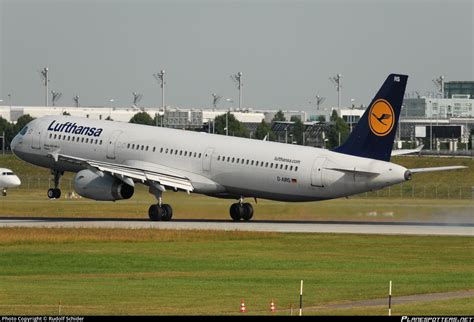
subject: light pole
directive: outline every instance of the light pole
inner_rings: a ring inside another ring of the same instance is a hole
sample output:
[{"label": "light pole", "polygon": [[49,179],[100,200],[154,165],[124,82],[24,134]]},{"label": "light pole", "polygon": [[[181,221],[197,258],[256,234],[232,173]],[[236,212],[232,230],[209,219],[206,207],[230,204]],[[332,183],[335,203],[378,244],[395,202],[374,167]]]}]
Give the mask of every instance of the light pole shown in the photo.
[{"label": "light pole", "polygon": [[[230,112],[230,105],[228,108],[228,112],[226,114],[226,126],[225,128],[226,132],[226,136],[228,136],[228,116]],[[233,100],[229,98],[228,99],[227,97],[226,102],[233,102]]]},{"label": "light pole", "polygon": [[441,94],[441,98],[444,98],[444,76],[442,75],[437,78],[433,80],[432,80],[437,88],[439,93]]},{"label": "light pole", "polygon": [[39,71],[43,81],[45,88],[45,105],[47,108],[48,104],[48,94],[49,96],[48,90],[48,86],[49,80],[48,71],[49,73],[48,67],[44,67],[41,71]]},{"label": "light pole", "polygon": [[109,107],[109,118],[111,118],[111,113],[113,108],[114,98],[110,98],[112,99],[109,99],[110,106]]},{"label": "light pole", "polygon": [[76,95],[73,97],[73,101],[75,102],[75,107],[79,107],[79,97],[80,96]]},{"label": "light pole", "polygon": [[53,107],[56,106],[56,102],[59,100],[62,95],[62,93],[61,92],[57,92],[53,90],[51,91],[52,99],[52,103]]},{"label": "light pole", "polygon": [[155,78],[160,84],[160,86],[162,90],[162,109],[164,113],[165,111],[165,90],[164,85],[166,84],[165,81],[165,70],[162,70],[158,73],[153,74],[153,75]]},{"label": "light pole", "polygon": [[352,132],[353,126],[353,115],[354,103],[355,99],[352,98],[351,101],[351,107],[350,122],[350,132]]},{"label": "light pole", "polygon": [[242,107],[242,75],[244,75],[240,72],[236,73],[238,74],[232,75],[230,76],[231,78],[237,86],[237,87],[239,91],[239,109],[243,108]]},{"label": "light pole", "polygon": [[327,98],[323,97],[322,97],[318,95],[314,96],[316,97],[316,103],[317,109],[319,112],[320,107],[320,103],[321,105],[325,100]]},{"label": "light pole", "polygon": [[328,78],[330,79],[330,80],[336,87],[337,92],[338,96],[338,109],[340,110],[341,92],[341,80],[342,76],[341,74],[337,74],[336,76]]},{"label": "light pole", "polygon": [[217,103],[219,102],[222,97],[223,96],[221,96],[217,94],[213,93],[211,94],[213,98],[213,105],[215,109],[217,107]]}]

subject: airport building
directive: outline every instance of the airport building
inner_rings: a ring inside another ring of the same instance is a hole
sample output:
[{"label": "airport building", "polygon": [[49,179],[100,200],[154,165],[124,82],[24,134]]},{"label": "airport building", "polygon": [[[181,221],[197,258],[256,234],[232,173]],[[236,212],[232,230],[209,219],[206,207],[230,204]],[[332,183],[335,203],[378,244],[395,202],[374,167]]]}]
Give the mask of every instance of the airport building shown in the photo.
[{"label": "airport building", "polygon": [[449,82],[444,82],[444,97],[447,98],[451,98],[455,95],[468,95],[471,97],[469,98],[474,98],[474,81],[451,81]]}]

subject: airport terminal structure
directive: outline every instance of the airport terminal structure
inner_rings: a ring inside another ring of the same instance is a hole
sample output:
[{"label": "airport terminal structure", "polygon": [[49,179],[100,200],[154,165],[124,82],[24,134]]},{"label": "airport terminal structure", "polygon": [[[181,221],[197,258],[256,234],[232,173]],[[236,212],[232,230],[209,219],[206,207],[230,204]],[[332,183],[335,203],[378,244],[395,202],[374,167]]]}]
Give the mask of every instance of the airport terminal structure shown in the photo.
[{"label": "airport terminal structure", "polygon": [[[289,119],[296,117],[304,123],[305,128],[302,141],[304,145],[324,147],[327,140],[327,131],[331,125],[330,118],[332,112],[336,110],[338,114],[352,129],[365,111],[366,106],[334,107],[321,108],[311,113],[301,110],[282,110],[287,121],[281,122],[271,122],[278,110],[264,110],[248,108],[238,108],[230,107],[225,109],[209,107],[199,108],[184,108],[171,106],[161,107],[141,107],[133,106],[128,108],[109,106],[74,107],[70,106],[23,106],[5,105],[0,107],[0,117],[9,122],[15,123],[21,116],[26,115],[36,118],[47,115],[59,115],[66,114],[94,119],[111,119],[115,121],[128,122],[137,112],[146,112],[157,122],[156,126],[184,129],[199,130],[211,133],[215,132],[214,123],[215,118],[228,112],[232,113],[238,121],[242,123],[248,128],[251,139],[257,127],[263,120],[271,125],[277,141],[289,143],[297,143],[290,135],[294,122]],[[473,142],[474,118],[474,81],[453,81],[443,83],[443,90],[439,93],[428,93],[422,96],[418,92],[406,93],[402,107],[399,126],[394,149],[411,148],[424,144],[424,150],[435,151],[440,154],[472,154],[469,142]],[[0,132],[0,141],[2,136]]]}]

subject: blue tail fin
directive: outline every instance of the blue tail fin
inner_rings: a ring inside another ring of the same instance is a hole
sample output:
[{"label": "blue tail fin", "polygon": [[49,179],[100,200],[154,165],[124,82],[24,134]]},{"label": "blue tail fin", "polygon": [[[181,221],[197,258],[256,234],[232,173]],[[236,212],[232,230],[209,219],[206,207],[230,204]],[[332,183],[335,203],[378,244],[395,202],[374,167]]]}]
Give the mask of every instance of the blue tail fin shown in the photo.
[{"label": "blue tail fin", "polygon": [[400,113],[408,77],[407,75],[390,74],[380,89],[348,138],[341,146],[338,147],[333,151],[345,154],[386,161],[390,160],[391,153]]}]

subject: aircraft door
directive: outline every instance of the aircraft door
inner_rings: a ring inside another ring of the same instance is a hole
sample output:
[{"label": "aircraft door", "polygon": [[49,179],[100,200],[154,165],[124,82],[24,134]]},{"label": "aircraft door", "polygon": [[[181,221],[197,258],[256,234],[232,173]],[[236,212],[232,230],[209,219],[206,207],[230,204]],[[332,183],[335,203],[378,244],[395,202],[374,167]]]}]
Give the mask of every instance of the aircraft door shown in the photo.
[{"label": "aircraft door", "polygon": [[313,165],[312,171],[311,174],[311,185],[313,186],[320,187],[324,187],[323,168],[324,165],[326,161],[326,157],[317,157]]},{"label": "aircraft door", "polygon": [[35,128],[32,133],[32,148],[35,149],[41,149],[41,139],[42,133],[41,128],[37,127],[39,128]]},{"label": "aircraft door", "polygon": [[203,161],[203,170],[206,171],[210,171],[211,169],[211,164],[214,148],[207,148],[205,151]]},{"label": "aircraft door", "polygon": [[115,130],[111,135],[108,141],[107,142],[107,152],[106,157],[109,159],[115,159],[116,157],[115,149],[116,147],[116,143],[119,136],[119,135],[123,132],[119,130]]}]

